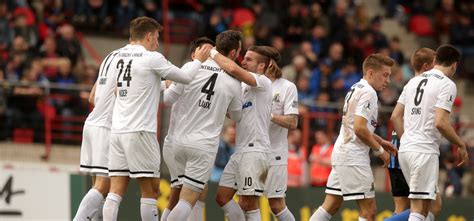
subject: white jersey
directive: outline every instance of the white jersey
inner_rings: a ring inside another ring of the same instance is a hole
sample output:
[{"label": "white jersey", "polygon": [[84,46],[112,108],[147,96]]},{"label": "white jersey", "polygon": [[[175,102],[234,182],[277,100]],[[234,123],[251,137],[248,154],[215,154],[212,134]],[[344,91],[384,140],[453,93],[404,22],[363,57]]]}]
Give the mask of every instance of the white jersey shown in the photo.
[{"label": "white jersey", "polygon": [[271,109],[272,99],[271,80],[264,76],[251,73],[255,77],[257,84],[255,88],[242,82],[243,103],[242,110],[242,116],[241,121],[237,124],[236,152],[263,152],[270,153],[269,129],[271,121]]},{"label": "white jersey", "polygon": [[94,126],[105,127],[109,129],[111,128],[112,120],[112,115],[115,99],[114,93],[116,85],[116,76],[115,67],[118,59],[114,59],[118,56],[119,49],[110,53],[104,60],[100,66],[98,75],[95,86],[94,107],[93,109],[86,119],[85,124]]},{"label": "white jersey", "polygon": [[[173,103],[171,107],[170,113],[170,118],[168,131],[166,136],[164,140],[164,142],[169,143],[174,143],[174,131],[176,130],[176,126],[174,126],[178,123],[180,115],[180,112],[183,106],[182,103],[183,103],[181,97],[182,99],[181,95],[176,102]],[[179,83],[173,82],[167,90],[170,90],[179,95],[183,93],[185,85]]]},{"label": "white jersey", "polygon": [[370,160],[369,155],[370,147],[357,137],[354,130],[354,124],[355,116],[359,116],[365,118],[367,121],[367,127],[370,132],[373,133],[377,124],[378,110],[378,98],[375,90],[370,86],[366,80],[362,79],[360,81],[352,86],[345,98],[341,128],[337,139],[335,143],[332,155],[332,165],[366,165],[370,164]]},{"label": "white jersey", "polygon": [[400,148],[399,152],[415,152],[440,154],[439,147],[441,139],[441,135],[435,126],[435,108],[441,108],[450,112],[457,92],[456,86],[454,82],[440,71],[436,69],[425,72],[421,75],[413,78],[408,82],[399,98],[398,102],[404,105],[404,133],[401,138],[400,143]]},{"label": "white jersey", "polygon": [[175,126],[174,133],[180,135],[174,137],[173,142],[177,145],[200,149],[211,152],[217,152],[219,138],[224,122],[227,111],[237,111],[241,110],[242,104],[240,82],[229,75],[215,63],[216,62],[210,59],[202,63],[201,67],[190,84],[184,86],[184,91],[180,98],[180,112],[179,116],[175,116],[179,120]]},{"label": "white jersey", "polygon": [[[272,82],[272,92],[273,96],[272,103],[272,113],[276,115],[285,115],[298,114],[298,100],[297,89],[294,83],[282,78],[279,78]],[[270,125],[269,134],[271,146],[271,153],[272,165],[281,164],[287,164],[288,158],[288,129],[271,122]]]},{"label": "white jersey", "polygon": [[144,131],[157,133],[157,112],[159,103],[161,83],[161,77],[165,78],[171,72],[176,73],[182,71],[169,62],[163,55],[158,52],[147,51],[142,45],[129,45],[123,47],[115,59],[117,59],[117,65],[114,67],[117,74],[117,97],[115,103],[112,121],[112,133],[126,133],[140,131]]}]

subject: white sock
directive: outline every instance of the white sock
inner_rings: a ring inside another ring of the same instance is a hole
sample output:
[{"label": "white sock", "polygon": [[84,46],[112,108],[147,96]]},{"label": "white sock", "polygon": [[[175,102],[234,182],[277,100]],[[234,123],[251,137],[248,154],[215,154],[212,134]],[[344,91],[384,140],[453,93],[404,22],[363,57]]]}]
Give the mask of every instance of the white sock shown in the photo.
[{"label": "white sock", "polygon": [[245,213],[245,217],[246,221],[261,221],[261,218],[260,209],[256,209],[258,210],[246,211]]},{"label": "white sock", "polygon": [[435,219],[435,217],[433,213],[429,212],[428,213],[428,214],[426,218],[425,217],[425,221],[434,221]]},{"label": "white sock", "polygon": [[408,221],[424,221],[425,219],[425,218],[422,214],[411,212],[409,217]]},{"label": "white sock", "polygon": [[102,213],[105,201],[105,198],[100,204],[98,208],[98,210],[95,215],[92,219],[92,221],[103,221],[103,213]]},{"label": "white sock", "polygon": [[179,201],[175,207],[172,210],[169,215],[167,219],[167,221],[180,221],[187,220],[192,210],[192,207],[190,203],[184,200],[179,200]]},{"label": "white sock", "polygon": [[106,221],[116,221],[117,219],[119,206],[122,199],[123,198],[119,195],[114,193],[108,193],[106,200],[104,204],[103,211],[103,219]]},{"label": "white sock", "polygon": [[331,219],[332,215],[327,212],[324,208],[320,206],[313,214],[310,218],[310,221],[329,221]]},{"label": "white sock", "polygon": [[368,219],[360,217],[358,217],[358,221],[368,221]]},{"label": "white sock", "polygon": [[166,207],[162,214],[161,219],[160,221],[167,221],[167,217],[168,217],[170,212],[172,212],[167,208]]},{"label": "white sock", "polygon": [[90,220],[96,214],[101,203],[104,199],[101,193],[97,190],[92,188],[88,192],[84,197],[81,202],[78,209],[76,214],[73,220],[76,221]]},{"label": "white sock", "polygon": [[291,212],[286,206],[285,209],[283,209],[280,213],[276,214],[276,216],[278,219],[278,221],[295,221],[295,217],[294,216]]},{"label": "white sock", "polygon": [[157,221],[159,220],[157,207],[156,204],[157,200],[152,198],[141,198],[140,203],[140,210],[142,221]]},{"label": "white sock", "polygon": [[243,211],[239,205],[233,200],[231,200],[223,206],[221,207],[224,211],[225,215],[229,220],[230,221],[240,221],[245,220],[245,216]]},{"label": "white sock", "polygon": [[205,207],[205,202],[200,201],[198,200],[194,206],[190,215],[187,221],[203,221],[203,211]]}]

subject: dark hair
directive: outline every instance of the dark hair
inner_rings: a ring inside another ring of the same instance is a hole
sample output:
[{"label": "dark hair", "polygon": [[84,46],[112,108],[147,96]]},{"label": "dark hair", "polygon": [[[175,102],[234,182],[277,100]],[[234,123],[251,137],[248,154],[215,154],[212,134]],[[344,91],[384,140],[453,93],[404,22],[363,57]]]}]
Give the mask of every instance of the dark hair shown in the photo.
[{"label": "dark hair", "polygon": [[370,55],[364,60],[363,65],[363,74],[365,75],[368,69],[380,70],[382,67],[383,66],[387,66],[392,67],[394,64],[395,63],[393,59],[387,56],[383,55],[379,53],[375,53],[377,54],[372,54]]},{"label": "dark hair", "polygon": [[412,55],[411,60],[411,65],[415,72],[419,72],[422,71],[423,66],[425,63],[428,64],[432,64],[434,59],[436,55],[436,52],[433,50],[429,48],[420,48]]},{"label": "dark hair", "polygon": [[189,52],[189,56],[191,56],[195,51],[198,47],[200,47],[205,44],[212,44],[210,45],[215,46],[215,42],[210,39],[206,37],[201,37],[192,41],[190,45]]},{"label": "dark hair", "polygon": [[143,39],[146,35],[147,33],[154,32],[157,30],[159,31],[163,30],[163,27],[154,19],[147,17],[144,16],[133,19],[130,24],[130,40],[139,40]]},{"label": "dark hair", "polygon": [[457,49],[453,46],[448,44],[444,44],[444,45],[439,46],[437,50],[436,51],[436,64],[447,67],[451,65],[456,62],[460,62],[459,61],[461,57],[461,54],[458,49]]},{"label": "dark hair", "polygon": [[241,44],[243,37],[241,32],[233,30],[227,30],[217,35],[216,40],[216,49],[217,51],[225,56],[227,56],[231,50],[238,50],[238,49],[241,45]]}]

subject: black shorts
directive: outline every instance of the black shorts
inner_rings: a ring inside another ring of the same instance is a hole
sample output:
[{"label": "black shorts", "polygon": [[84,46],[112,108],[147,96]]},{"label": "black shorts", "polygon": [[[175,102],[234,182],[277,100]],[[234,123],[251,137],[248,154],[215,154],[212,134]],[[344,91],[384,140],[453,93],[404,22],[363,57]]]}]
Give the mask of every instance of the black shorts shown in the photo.
[{"label": "black shorts", "polygon": [[405,179],[401,169],[396,169],[388,168],[389,172],[391,184],[392,194],[395,197],[408,197],[409,195],[409,187]]}]

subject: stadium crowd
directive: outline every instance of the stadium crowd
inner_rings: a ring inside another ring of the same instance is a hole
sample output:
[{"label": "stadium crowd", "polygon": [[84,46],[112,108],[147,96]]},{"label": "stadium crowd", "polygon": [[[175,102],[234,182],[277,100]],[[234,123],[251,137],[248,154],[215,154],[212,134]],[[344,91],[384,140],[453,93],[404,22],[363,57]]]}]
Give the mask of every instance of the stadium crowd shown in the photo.
[{"label": "stadium crowd", "polygon": [[[363,59],[372,53],[379,52],[392,58],[398,63],[393,69],[390,87],[379,95],[381,106],[393,106],[408,79],[413,75],[409,62],[409,56],[401,50],[402,39],[396,36],[389,39],[381,30],[382,16],[369,17],[368,6],[362,1],[331,1],[323,0],[317,1],[293,0],[289,1],[255,0],[239,1],[181,0],[170,2],[170,19],[189,19],[197,24],[195,36],[206,36],[212,39],[219,33],[228,29],[239,29],[244,35],[243,55],[251,45],[271,45],[279,50],[282,58],[279,64],[283,71],[283,77],[295,83],[297,87],[301,114],[312,112],[341,113],[340,103],[351,86],[362,77],[361,66]],[[127,1],[79,0],[74,1],[58,0],[0,0],[0,81],[25,84],[0,88],[0,140],[9,139],[13,136],[13,127],[32,128],[36,131],[43,131],[43,114],[42,97],[45,92],[39,87],[32,87],[31,84],[40,85],[55,83],[60,86],[80,84],[93,86],[99,68],[94,64],[86,64],[77,31],[128,36],[128,24],[133,18],[143,15],[162,21],[161,1],[155,0]],[[474,2],[449,0],[433,1],[416,1],[389,0],[383,1],[387,9],[387,17],[395,17],[405,24],[410,31],[421,37],[431,39],[435,44],[450,43],[459,47],[463,54],[464,63],[474,60]],[[289,185],[298,186],[308,183],[314,186],[324,186],[325,178],[320,174],[329,174],[330,163],[328,159],[332,150],[332,144],[335,138],[327,135],[337,133],[339,127],[335,127],[335,131],[326,131],[327,119],[316,119],[311,122],[310,146],[301,149],[301,129],[292,130],[289,135],[290,149],[289,169],[296,173],[289,173]],[[52,104],[60,116],[87,115],[89,109],[87,102],[88,90],[64,90],[59,88],[52,91],[56,96]],[[441,148],[442,154],[441,167],[445,169],[449,177],[447,186],[452,186],[454,196],[463,193],[461,181],[462,175],[473,171],[474,165],[463,168],[456,168],[450,145],[446,144]],[[382,115],[377,132],[384,136],[390,133],[388,125],[391,110]],[[472,79],[473,70],[466,65],[461,65],[460,76]],[[231,136],[225,136],[222,149],[230,154]],[[224,153],[219,155],[215,165],[223,168],[224,163],[220,157],[229,157]],[[462,102],[459,98],[454,104],[459,111]],[[41,141],[42,132],[35,134],[35,141]],[[310,164],[308,173],[301,170],[306,164]],[[304,173],[311,174],[309,181],[304,178]],[[455,121],[459,121],[459,116],[454,115]],[[423,30],[419,27],[432,27]]]}]

